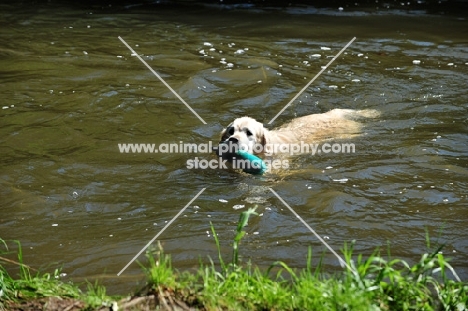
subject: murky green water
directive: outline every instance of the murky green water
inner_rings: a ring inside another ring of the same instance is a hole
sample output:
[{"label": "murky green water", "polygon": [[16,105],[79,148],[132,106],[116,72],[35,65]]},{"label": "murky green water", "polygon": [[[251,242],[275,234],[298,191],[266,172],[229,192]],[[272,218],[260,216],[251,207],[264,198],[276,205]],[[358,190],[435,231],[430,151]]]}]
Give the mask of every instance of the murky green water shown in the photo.
[{"label": "murky green water", "polygon": [[[466,19],[449,16],[433,16],[420,13],[369,13],[307,10],[271,11],[246,11],[207,9],[131,8],[120,10],[47,5],[27,7],[2,5],[0,36],[1,99],[0,158],[0,238],[21,240],[26,264],[39,268],[62,266],[67,278],[77,280],[102,278],[112,292],[131,292],[144,281],[138,264],[132,264],[119,278],[115,275],[203,188],[207,189],[160,238],[165,250],[173,256],[175,268],[197,267],[199,256],[216,258],[214,239],[208,234],[211,220],[218,231],[227,259],[230,255],[230,243],[241,210],[232,209],[234,205],[257,206],[262,216],[250,220],[247,237],[241,246],[242,257],[264,266],[281,259],[293,267],[302,267],[310,244],[317,255],[325,249],[267,188],[271,187],[307,221],[336,251],[347,241],[356,240],[355,251],[366,255],[390,242],[392,254],[414,262],[425,250],[425,231],[447,247],[443,248],[464,281],[468,278],[468,195],[468,131],[467,116],[468,48]],[[186,161],[197,157],[211,159],[208,154],[120,154],[117,143],[205,143],[218,140],[220,129],[238,116],[249,115],[266,124],[354,35],[357,39],[274,124],[278,126],[296,116],[327,111],[334,108],[378,109],[383,115],[366,123],[365,135],[355,140],[356,154],[305,155],[294,159],[294,168],[286,174],[257,177],[230,171],[186,169]],[[208,124],[203,125],[117,38],[121,35],[191,106]],[[336,258],[324,252],[329,271],[340,269]]]}]

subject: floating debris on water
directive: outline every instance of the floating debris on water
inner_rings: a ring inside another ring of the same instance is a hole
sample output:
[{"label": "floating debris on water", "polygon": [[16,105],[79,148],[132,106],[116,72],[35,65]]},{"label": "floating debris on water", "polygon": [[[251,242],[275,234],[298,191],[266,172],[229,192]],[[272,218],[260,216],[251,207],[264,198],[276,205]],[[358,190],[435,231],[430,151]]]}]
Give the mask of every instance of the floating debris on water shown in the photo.
[{"label": "floating debris on water", "polygon": [[331,50],[331,48],[327,47],[321,47],[321,50]]},{"label": "floating debris on water", "polygon": [[321,54],[313,54],[311,55],[310,56],[310,57],[314,57],[317,58],[321,57]]},{"label": "floating debris on water", "polygon": [[239,49],[233,53],[236,54],[244,54],[245,52],[245,50]]},{"label": "floating debris on water", "polygon": [[333,179],[334,182],[345,183],[350,179],[347,178],[344,178],[340,179]]},{"label": "floating debris on water", "polygon": [[360,79],[353,79],[352,82],[360,82]]},{"label": "floating debris on water", "polygon": [[237,204],[233,206],[233,209],[237,210],[240,209],[244,208],[246,206],[241,204]]},{"label": "floating debris on water", "polygon": [[336,89],[339,87],[335,85],[330,85],[329,88],[332,89]]},{"label": "floating debris on water", "polygon": [[214,45],[212,43],[208,42],[204,42],[204,44],[202,45],[211,47]]},{"label": "floating debris on water", "polygon": [[418,65],[422,62],[419,60],[413,60],[413,62],[412,63],[416,65]]},{"label": "floating debris on water", "polygon": [[227,203],[228,201],[224,199],[219,199],[219,202],[223,203]]}]

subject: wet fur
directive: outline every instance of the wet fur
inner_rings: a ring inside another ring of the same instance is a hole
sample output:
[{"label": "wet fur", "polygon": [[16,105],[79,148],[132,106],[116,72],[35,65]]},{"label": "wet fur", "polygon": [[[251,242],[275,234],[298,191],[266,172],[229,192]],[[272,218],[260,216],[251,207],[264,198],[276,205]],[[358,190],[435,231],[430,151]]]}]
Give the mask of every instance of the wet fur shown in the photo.
[{"label": "wet fur", "polygon": [[263,124],[250,117],[243,117],[235,119],[230,125],[221,132],[221,142],[227,141],[241,145],[249,146],[249,152],[253,154],[262,154],[263,152],[258,153],[254,147],[257,143],[263,146],[267,144],[291,144],[303,142],[308,144],[313,143],[319,143],[327,140],[342,139],[349,139],[357,136],[361,133],[362,125],[357,119],[362,118],[373,118],[379,116],[379,112],[375,110],[334,109],[325,113],[308,115],[294,119],[288,123],[274,130],[269,130],[264,127]]}]

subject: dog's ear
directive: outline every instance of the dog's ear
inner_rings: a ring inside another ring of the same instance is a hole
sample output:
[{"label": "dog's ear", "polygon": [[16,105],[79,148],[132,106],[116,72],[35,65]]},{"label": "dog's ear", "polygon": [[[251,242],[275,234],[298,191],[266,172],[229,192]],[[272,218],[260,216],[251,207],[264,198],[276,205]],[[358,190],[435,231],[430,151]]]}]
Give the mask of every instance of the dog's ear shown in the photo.
[{"label": "dog's ear", "polygon": [[261,127],[258,133],[259,137],[258,136],[258,140],[262,146],[265,146],[267,142],[266,136],[268,135],[268,131],[261,123]]},{"label": "dog's ear", "polygon": [[228,138],[226,134],[227,132],[227,128],[225,129],[223,129],[221,133],[220,143],[221,142],[222,142],[226,140]]},{"label": "dog's ear", "polygon": [[267,143],[267,136],[268,130],[265,128],[263,128],[262,135],[262,144],[264,147]]},{"label": "dog's ear", "polygon": [[229,130],[232,126],[232,123],[230,124],[226,128],[222,130],[221,134],[221,138],[220,142],[226,141],[230,136],[229,131]]}]

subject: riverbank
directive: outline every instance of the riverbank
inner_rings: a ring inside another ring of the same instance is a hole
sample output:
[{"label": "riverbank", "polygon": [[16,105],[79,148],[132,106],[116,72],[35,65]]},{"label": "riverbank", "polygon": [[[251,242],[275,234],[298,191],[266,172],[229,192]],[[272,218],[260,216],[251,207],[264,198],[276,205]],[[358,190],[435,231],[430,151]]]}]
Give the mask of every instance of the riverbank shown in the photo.
[{"label": "riverbank", "polygon": [[[241,263],[239,259],[239,247],[249,216],[255,213],[253,209],[241,214],[236,234],[233,241],[232,259],[228,262],[223,257],[215,229],[212,224],[211,229],[218,251],[219,266],[210,259],[208,263],[200,262],[198,270],[181,272],[173,267],[170,255],[165,254],[160,246],[146,253],[147,263],[140,265],[147,277],[146,286],[132,295],[110,296],[106,294],[106,288],[96,281],[79,284],[61,281],[61,270],[57,269],[52,273],[45,273],[34,270],[23,262],[21,247],[18,241],[17,261],[1,256],[1,262],[16,265],[19,270],[19,277],[14,277],[0,264],[0,309],[11,310],[197,310],[385,310],[467,310],[468,300],[468,283],[462,281],[442,253],[442,246],[431,248],[428,237],[427,246],[431,251],[422,255],[420,260],[412,265],[400,259],[392,259],[389,253],[385,258],[378,249],[368,258],[353,255],[353,245],[345,244],[342,250],[346,268],[341,272],[330,275],[322,268],[322,259],[317,266],[312,264],[313,253],[310,247],[304,269],[293,269],[283,262],[277,261],[264,271],[251,262]],[[8,252],[8,244],[2,240],[4,248],[3,255]]]},{"label": "riverbank", "polygon": [[357,276],[349,272],[329,276],[318,267],[308,267],[297,272],[280,262],[273,264],[272,268],[278,269],[274,274],[269,271],[261,271],[250,264],[221,270],[212,264],[202,265],[196,273],[180,273],[171,266],[170,256],[158,252],[150,266],[144,268],[148,274],[148,285],[140,292],[126,296],[107,296],[105,288],[96,283],[86,283],[86,290],[81,290],[83,284],[66,283],[61,281],[57,274],[39,273],[32,275],[26,266],[22,266],[23,274],[18,278],[13,278],[1,268],[2,299],[0,307],[4,310],[155,310],[159,308],[165,310],[363,310],[467,310],[468,296],[468,287],[466,283],[450,280],[447,275],[449,267],[443,255],[436,253],[422,255],[421,261],[412,266],[398,259],[388,260],[375,255],[365,259],[359,256],[356,262]]}]

